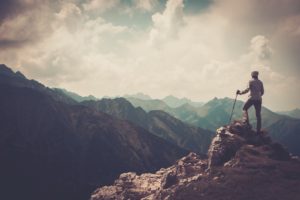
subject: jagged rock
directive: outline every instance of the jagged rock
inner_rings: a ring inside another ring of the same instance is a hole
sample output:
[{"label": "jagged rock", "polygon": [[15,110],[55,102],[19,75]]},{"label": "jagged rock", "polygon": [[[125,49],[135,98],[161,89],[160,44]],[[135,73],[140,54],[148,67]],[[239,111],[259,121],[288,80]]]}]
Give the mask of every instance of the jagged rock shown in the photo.
[{"label": "jagged rock", "polygon": [[168,188],[173,185],[177,183],[178,181],[178,179],[176,173],[172,172],[168,172],[170,173],[165,174],[162,180],[161,188],[162,187],[164,189]]},{"label": "jagged rock", "polygon": [[240,147],[246,143],[245,139],[237,134],[233,134],[228,131],[225,127],[221,127],[223,128],[218,129],[215,137],[212,141],[211,145],[208,152],[209,167],[221,165],[223,164],[232,158]]},{"label": "jagged rock", "polygon": [[251,130],[249,126],[244,124],[240,121],[236,121],[229,126],[220,128],[216,130],[216,135],[212,141],[211,145],[208,152],[208,160],[209,168],[214,166],[218,166],[222,165],[234,157],[236,153],[242,146],[247,145],[261,146],[262,145],[271,145],[273,151],[272,151],[270,156],[274,158],[278,157],[278,159],[284,160],[289,159],[289,153],[279,144],[272,144],[271,138],[264,132],[258,135],[255,131]]},{"label": "jagged rock", "polygon": [[300,185],[300,161],[298,157],[292,157],[284,147],[277,143],[273,143],[266,133],[259,135],[248,127],[238,121],[236,121],[230,125],[217,130],[216,135],[211,144],[208,154],[208,159],[201,159],[196,153],[191,153],[187,156],[179,160],[172,166],[165,169],[161,169],[154,174],[147,174],[137,175],[133,173],[122,174],[114,185],[100,188],[93,193],[91,200],[113,199],[115,200],[124,199],[163,200],[196,200],[200,199],[211,200],[217,199],[221,200],[260,199],[269,200],[280,199],[295,200],[299,198],[300,192],[294,185]]},{"label": "jagged rock", "polygon": [[115,182],[113,186],[107,186],[100,188],[93,193],[91,199],[93,200],[97,200],[101,199],[105,200],[114,199],[116,200],[121,199],[141,199],[145,200],[160,199],[166,199],[168,195],[165,197],[163,190],[173,191],[173,186],[182,185],[195,181],[200,179],[203,175],[207,166],[206,161],[202,161],[198,155],[194,153],[190,153],[190,154],[177,161],[175,165],[165,169],[163,168],[158,171],[154,174],[147,173],[139,176],[132,172],[121,174],[119,178]]}]

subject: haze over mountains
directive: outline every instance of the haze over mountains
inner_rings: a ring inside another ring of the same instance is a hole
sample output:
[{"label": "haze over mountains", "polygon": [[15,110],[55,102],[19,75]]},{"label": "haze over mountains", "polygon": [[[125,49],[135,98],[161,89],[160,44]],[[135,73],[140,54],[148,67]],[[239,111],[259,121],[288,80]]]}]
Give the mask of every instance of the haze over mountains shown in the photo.
[{"label": "haze over mountains", "polygon": [[[125,95],[124,97],[134,106],[138,109],[139,107],[148,112],[161,110],[178,119],[183,122],[199,128],[209,130],[213,132],[219,127],[228,123],[234,100],[229,98],[215,98],[205,103],[199,103],[183,98],[182,99],[168,95],[165,99],[153,99],[148,95],[142,93],[138,93],[134,95]],[[274,139],[286,146],[294,155],[300,155],[300,148],[298,144],[290,141],[300,141],[298,127],[300,123],[300,119],[297,119],[298,109],[296,109],[290,112],[280,113],[276,113],[265,107],[262,107],[262,119],[263,129],[269,130],[272,137],[274,134]],[[233,115],[233,119],[240,119],[242,116],[242,108],[244,104],[244,101],[237,100]],[[252,107],[249,111],[250,122],[254,128],[256,126],[256,120],[254,108]],[[283,128],[279,129],[273,128],[279,126],[279,124],[286,124]],[[173,100],[173,104],[169,101],[168,105],[168,99]],[[173,107],[178,104],[180,106]]]},{"label": "haze over mountains", "polygon": [[[182,105],[175,108],[172,108],[165,103],[161,100],[145,100],[134,98],[127,98],[133,105],[137,107],[141,107],[148,111],[155,110],[163,110],[184,121],[191,124],[208,129],[213,131],[221,125],[219,124],[224,124],[228,123],[229,117],[232,109],[233,103],[233,99],[227,98],[223,98],[221,99],[215,98],[206,103],[201,106],[195,107],[188,103]],[[284,116],[275,113],[264,107],[263,106],[262,112],[263,120],[265,126],[268,126]],[[242,109],[244,102],[238,100],[235,107],[233,118],[241,118],[242,114]],[[250,121],[255,123],[254,109],[250,109]]]}]

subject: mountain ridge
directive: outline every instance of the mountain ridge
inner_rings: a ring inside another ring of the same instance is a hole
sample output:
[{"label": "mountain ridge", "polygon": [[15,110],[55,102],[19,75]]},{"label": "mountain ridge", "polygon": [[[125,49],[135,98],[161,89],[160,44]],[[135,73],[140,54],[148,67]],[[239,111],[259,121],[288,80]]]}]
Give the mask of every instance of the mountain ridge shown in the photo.
[{"label": "mountain ridge", "polygon": [[130,121],[144,128],[150,132],[162,138],[179,146],[179,147],[205,154],[208,148],[211,138],[212,133],[206,130],[188,125],[173,117],[169,114],[165,112],[157,110],[148,112],[148,113],[139,107],[135,107],[128,101],[124,98],[118,98],[114,99],[104,99],[97,101],[86,101],[82,102],[83,105],[88,106],[96,110],[104,112],[117,117],[121,119],[125,119]]},{"label": "mountain ridge", "polygon": [[[164,101],[156,99],[144,100],[136,98],[130,97],[125,98],[137,108],[143,108],[147,112],[154,110],[161,110],[168,113],[174,117],[179,119],[184,122],[193,126],[208,129],[213,132],[219,126],[228,123],[229,118],[233,103],[234,100],[230,98],[218,98],[216,97],[206,103],[200,107],[195,107],[187,103],[175,108],[168,106]],[[263,107],[262,111],[263,129],[270,130],[272,138],[274,132],[274,139],[277,140],[288,147],[293,154],[300,155],[300,152],[297,144],[300,140],[297,134],[293,134],[297,129],[297,125],[290,116],[288,116],[283,113],[277,113],[272,111],[267,108]],[[235,108],[233,115],[233,118],[242,118],[242,109],[244,102],[237,100]],[[255,128],[256,124],[256,120],[254,110],[252,107],[249,114],[250,118],[250,122]],[[291,126],[285,126],[284,125],[285,129],[280,128],[274,131],[274,127],[278,126],[281,122],[282,121],[291,121],[284,124],[291,124]],[[279,134],[285,137],[278,137]],[[286,133],[291,134],[288,137]],[[280,130],[280,133],[277,131]]]},{"label": "mountain ridge", "polygon": [[94,96],[92,95],[85,96],[81,96],[74,92],[71,92],[65,89],[55,88],[51,88],[56,92],[61,93],[70,97],[76,101],[77,102],[81,102],[87,100],[97,100],[99,99]]},{"label": "mountain ridge", "polygon": [[62,93],[58,93],[47,87],[35,80],[31,80],[27,79],[20,71],[15,72],[4,64],[0,64],[0,84],[4,84],[23,88],[30,88],[46,93],[50,96],[57,101],[60,101],[69,104],[76,104],[77,102],[67,95],[66,95]]}]

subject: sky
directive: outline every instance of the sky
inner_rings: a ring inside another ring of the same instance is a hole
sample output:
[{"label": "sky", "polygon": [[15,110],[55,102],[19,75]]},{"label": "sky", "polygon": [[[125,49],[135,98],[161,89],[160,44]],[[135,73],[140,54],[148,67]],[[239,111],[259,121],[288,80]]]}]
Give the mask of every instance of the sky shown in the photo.
[{"label": "sky", "polygon": [[[50,87],[64,88],[82,95],[92,94],[97,97],[110,96],[119,96],[141,92],[149,95],[153,98],[162,98],[171,94],[178,97],[186,97],[196,101],[205,102],[215,97],[235,97],[236,89],[245,89],[250,78],[251,71],[258,70],[266,92],[263,98],[263,104],[273,110],[288,110],[300,107],[300,0],[295,0],[0,0],[0,61],[15,70],[19,70],[30,79],[35,79]],[[247,95],[237,97],[242,100],[247,100]]]}]

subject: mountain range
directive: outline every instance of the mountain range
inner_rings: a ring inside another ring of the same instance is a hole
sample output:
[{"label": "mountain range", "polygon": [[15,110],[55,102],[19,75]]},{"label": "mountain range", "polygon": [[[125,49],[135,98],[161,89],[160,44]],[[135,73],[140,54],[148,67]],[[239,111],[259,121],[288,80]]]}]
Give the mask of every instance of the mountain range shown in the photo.
[{"label": "mountain range", "polygon": [[[125,98],[103,99],[98,99],[92,96],[82,97],[78,94],[57,88],[51,89],[34,80],[29,80],[20,72],[14,72],[2,63],[0,67],[0,170],[0,198],[5,199],[55,199],[60,200],[75,199],[88,199],[91,192],[100,186],[111,184],[122,173],[134,170],[137,174],[152,172],[172,165],[178,159],[192,151],[204,158],[213,137],[215,129],[227,124],[233,103],[233,99],[225,98],[220,99],[216,98],[200,106],[201,103],[195,105],[187,100],[170,97],[160,100],[141,94]],[[278,141],[288,148],[293,155],[300,155],[299,141],[300,120],[284,115],[278,114],[264,107],[262,111],[263,124],[274,141]],[[239,119],[241,115],[242,101],[237,101],[233,119]],[[267,149],[259,148],[254,154],[265,155]],[[250,110],[251,122],[255,127],[255,118],[253,109]],[[251,159],[252,154],[249,149]]]},{"label": "mountain range", "polygon": [[162,101],[166,103],[169,106],[173,108],[176,108],[185,104],[189,104],[195,107],[199,107],[203,105],[205,103],[201,102],[196,102],[191,100],[187,98],[179,98],[172,95],[169,95],[162,99]]},{"label": "mountain range", "polygon": [[160,110],[156,110],[148,112],[145,111],[140,107],[135,108],[131,103],[124,98],[118,98],[114,99],[102,99],[98,101],[85,101],[80,104],[90,107],[94,110],[103,112],[119,118],[127,120],[139,126],[144,128],[155,135],[164,139],[182,148],[198,153],[206,154],[213,135],[213,132],[198,127],[194,127],[183,122],[165,112]]},{"label": "mountain range", "polygon": [[[141,107],[149,112],[152,110],[162,110],[179,119],[184,122],[194,126],[199,127],[213,131],[223,125],[228,124],[234,100],[229,98],[214,98],[203,105],[199,107],[195,107],[189,104],[185,104],[176,108],[171,107],[161,100],[145,100],[134,98],[127,98],[135,107]],[[262,107],[262,119],[263,129],[270,130],[270,134],[274,139],[287,147],[290,151],[292,153],[296,155],[300,155],[300,148],[298,144],[300,143],[299,130],[300,120],[281,114],[272,111],[265,107]],[[242,109],[244,102],[237,100],[232,119],[242,119]],[[256,126],[255,109],[252,106],[249,111],[250,122],[254,128]],[[279,129],[273,128],[281,125],[281,124],[285,125]]]},{"label": "mountain range", "polygon": [[125,98],[135,98],[145,100],[151,100],[152,99],[151,96],[147,95],[143,93],[140,92],[135,94],[129,95],[129,94],[122,96]]},{"label": "mountain range", "polygon": [[[133,98],[127,98],[133,105],[137,107],[141,107],[147,111],[156,110],[162,110],[185,122],[189,123],[189,124],[208,129],[212,131],[216,130],[220,125],[227,124],[232,110],[233,103],[233,99],[227,98],[220,98],[222,99],[215,98],[209,101],[203,105],[199,107],[195,107],[188,103],[187,103],[175,108],[170,107],[161,100],[144,100]],[[285,116],[276,113],[264,107],[262,109],[262,117],[264,126],[267,127],[280,119],[285,118]],[[238,100],[236,103],[235,108],[233,115],[233,119],[242,117],[242,109],[244,102]],[[256,120],[253,107],[251,108],[249,114],[251,123],[252,122],[255,126]]]},{"label": "mountain range", "polygon": [[[127,96],[127,100],[135,107],[138,109],[142,109],[149,113],[156,111],[163,111],[168,114],[191,126],[214,132],[218,127],[229,123],[229,118],[231,113],[234,100],[229,98],[215,98],[200,106],[194,106],[189,103],[186,103],[178,107],[170,107],[165,101],[157,99],[152,99],[148,96],[144,98],[146,95]],[[263,129],[270,130],[270,134],[273,138],[275,140],[286,146],[290,151],[292,153],[296,155],[300,155],[300,149],[298,144],[300,141],[298,127],[300,123],[300,119],[296,119],[286,114],[278,113],[272,111],[266,107],[262,107],[262,119]],[[237,99],[232,119],[242,119],[242,109],[244,102]],[[252,106],[249,111],[250,122],[254,128],[256,126],[255,109]],[[137,124],[141,125],[143,120],[132,119],[131,121],[139,122]],[[280,124],[287,124],[283,127],[285,128],[275,129],[273,128],[280,126]],[[297,108],[294,111],[289,113],[297,114]],[[149,130],[144,124],[142,126]],[[207,147],[208,142],[205,144]],[[143,98],[138,98],[140,96]],[[278,137],[283,136],[285,137]]]},{"label": "mountain range", "polygon": [[19,72],[15,73],[4,65],[0,65],[0,89],[1,93],[0,104],[0,195],[1,199],[55,199],[59,200],[74,199],[88,199],[92,191],[98,186],[111,183],[120,173],[128,171],[145,172],[153,171],[170,165],[177,159],[189,152],[173,144],[154,135],[143,128],[126,121],[77,103],[72,99],[62,93],[58,93],[33,80],[29,80]]}]

